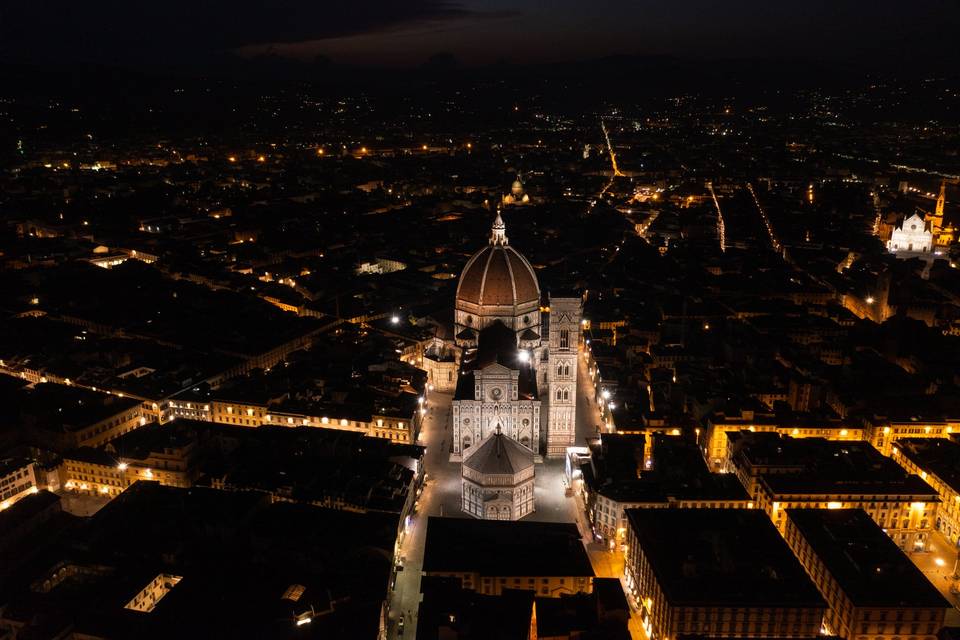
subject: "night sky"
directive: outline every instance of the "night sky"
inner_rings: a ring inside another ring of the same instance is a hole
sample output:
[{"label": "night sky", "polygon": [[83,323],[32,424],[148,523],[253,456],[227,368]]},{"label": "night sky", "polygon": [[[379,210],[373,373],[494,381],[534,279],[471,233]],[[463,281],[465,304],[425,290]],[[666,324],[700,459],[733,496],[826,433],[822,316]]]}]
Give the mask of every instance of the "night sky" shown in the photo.
[{"label": "night sky", "polygon": [[709,60],[732,58],[783,58],[848,62],[874,68],[936,65],[948,69],[960,63],[956,34],[960,32],[960,4],[955,0],[477,0],[103,0],[95,3],[66,0],[1,1],[0,7],[0,53],[7,61],[56,64],[87,63],[135,66],[198,64],[223,56],[248,57],[266,53],[311,61],[320,55],[337,64],[372,66],[416,66],[437,52],[451,53],[465,66],[504,62],[523,64],[596,58],[615,54],[666,55]]}]

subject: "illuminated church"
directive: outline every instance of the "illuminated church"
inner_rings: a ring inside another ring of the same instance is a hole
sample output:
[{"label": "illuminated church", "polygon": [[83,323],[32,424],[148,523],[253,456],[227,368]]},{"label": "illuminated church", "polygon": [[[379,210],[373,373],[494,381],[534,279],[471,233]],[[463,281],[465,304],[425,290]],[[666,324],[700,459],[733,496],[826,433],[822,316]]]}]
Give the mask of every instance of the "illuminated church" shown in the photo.
[{"label": "illuminated church", "polygon": [[521,180],[519,174],[517,178],[511,185],[511,192],[502,198],[502,205],[524,205],[531,203],[530,195],[525,192],[525,188]]},{"label": "illuminated church", "polygon": [[950,225],[945,223],[944,217],[946,200],[946,184],[944,180],[941,185],[933,212],[925,212],[921,210],[906,218],[900,226],[893,229],[890,239],[887,243],[887,248],[891,253],[905,254],[907,258],[932,252],[939,255],[940,251],[933,248],[948,246],[954,242],[956,234],[955,229]]},{"label": "illuminated church", "polygon": [[895,228],[892,232],[891,237],[887,244],[887,249],[892,253],[930,253],[933,243],[933,234],[928,223],[919,214],[915,213],[904,220],[900,227]]},{"label": "illuminated church", "polygon": [[576,415],[577,355],[582,308],[579,295],[548,295],[545,306],[535,271],[525,257],[509,244],[504,221],[498,212],[487,245],[470,257],[459,279],[454,309],[455,341],[462,353],[452,407],[452,456],[463,461],[463,509],[481,518],[517,519],[533,511],[533,465],[545,457],[561,457],[574,442]]}]

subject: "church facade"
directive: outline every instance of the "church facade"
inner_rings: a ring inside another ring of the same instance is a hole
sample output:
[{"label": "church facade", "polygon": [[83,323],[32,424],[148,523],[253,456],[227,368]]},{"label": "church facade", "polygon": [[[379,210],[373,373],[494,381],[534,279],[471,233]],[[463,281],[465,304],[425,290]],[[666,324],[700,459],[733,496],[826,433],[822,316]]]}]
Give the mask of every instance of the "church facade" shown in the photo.
[{"label": "church facade", "polygon": [[891,237],[887,244],[888,251],[892,253],[929,253],[933,245],[933,234],[924,218],[915,213],[904,220],[901,226],[893,230]]}]

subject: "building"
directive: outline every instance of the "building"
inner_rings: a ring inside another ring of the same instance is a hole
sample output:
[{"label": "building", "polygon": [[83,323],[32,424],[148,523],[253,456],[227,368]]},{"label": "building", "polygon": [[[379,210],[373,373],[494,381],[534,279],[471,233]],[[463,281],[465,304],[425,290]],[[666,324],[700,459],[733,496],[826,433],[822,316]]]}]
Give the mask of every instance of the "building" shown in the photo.
[{"label": "building", "polygon": [[462,510],[477,518],[495,520],[519,520],[534,511],[534,460],[531,450],[498,430],[468,450],[462,462]]},{"label": "building", "polygon": [[65,452],[59,470],[59,482],[66,490],[76,493],[114,497],[139,480],[154,481],[166,486],[185,488],[191,487],[199,476],[198,447],[196,435],[186,420],[167,425],[151,424],[124,435],[99,448],[82,447]]},{"label": "building", "polygon": [[942,180],[939,193],[935,203],[935,208],[933,212],[926,215],[925,220],[929,222],[935,245],[941,247],[945,247],[951,245],[956,237],[956,230],[951,224],[945,224],[944,217],[944,213],[946,201],[946,181]]},{"label": "building", "polygon": [[862,509],[789,509],[786,513],[785,539],[828,604],[823,626],[827,634],[853,640],[889,640],[906,636],[918,640],[934,640],[944,623],[946,613],[952,607],[917,568]]},{"label": "building", "polygon": [[[154,482],[137,482],[90,518],[46,525],[59,528],[59,536],[38,537],[30,551],[43,560],[25,564],[7,585],[4,607],[0,611],[1,637],[165,638],[170,637],[329,638],[385,638],[386,602],[393,563],[393,549],[399,517],[394,514],[345,512],[272,500],[264,494],[166,487]],[[58,543],[65,535],[84,552],[77,554]]]},{"label": "building", "polygon": [[18,399],[24,418],[24,432],[28,441],[36,445],[57,451],[63,451],[78,447],[97,447],[146,424],[148,419],[141,401],[130,397],[102,393],[78,387],[67,380],[66,384],[40,383],[23,390]]},{"label": "building", "polygon": [[650,640],[673,640],[684,635],[718,638],[813,638],[818,635],[826,604],[784,541],[762,512],[753,510],[705,509],[634,509],[627,511],[628,531],[625,573],[628,590],[639,607],[641,621]]},{"label": "building", "polygon": [[741,481],[755,506],[767,512],[780,531],[786,526],[785,509],[797,508],[863,509],[905,550],[924,550],[934,526],[940,500],[936,492],[920,476],[909,474],[866,442],[829,441],[819,438],[795,438],[774,433],[743,432],[731,435],[730,469]]},{"label": "building", "polygon": [[516,180],[512,183],[510,193],[502,197],[502,205],[526,205],[532,203],[529,194],[525,192],[525,188],[521,180],[521,177],[518,175]]},{"label": "building", "polygon": [[187,421],[178,421],[167,425],[152,424],[120,437],[107,445],[104,450],[117,459],[127,485],[140,480],[153,480],[167,486],[186,488],[191,487],[200,475],[199,462],[199,446],[196,432]]},{"label": "building", "polygon": [[960,444],[954,440],[938,438],[932,439],[908,438],[897,440],[891,452],[892,456],[907,472],[918,475],[929,485],[937,491],[940,501],[935,524],[936,528],[954,545],[960,544]]},{"label": "building", "polygon": [[471,519],[428,517],[423,570],[424,575],[457,578],[462,587],[487,595],[500,595],[505,589],[521,589],[533,591],[539,596],[558,597],[562,594],[588,593],[592,591],[594,573],[576,524],[567,523],[480,521]]},{"label": "building", "polygon": [[24,458],[8,458],[0,460],[0,509],[7,509],[18,500],[39,490],[35,465],[32,461]]},{"label": "building", "polygon": [[436,391],[447,393],[455,391],[457,382],[457,375],[459,363],[458,358],[458,349],[448,341],[435,337],[430,339],[424,348],[422,366],[428,375],[427,381]]},{"label": "building", "polygon": [[951,419],[920,417],[916,416],[904,419],[876,419],[870,427],[872,434],[868,439],[880,451],[886,455],[893,455],[893,444],[897,441],[904,438],[916,439],[927,438],[949,438],[951,433],[960,432],[960,420],[955,418]]},{"label": "building", "polygon": [[628,626],[630,610],[619,580],[615,578],[595,578],[592,593],[562,594],[558,597],[536,596],[534,591],[525,589],[504,589],[500,595],[488,595],[461,588],[456,579],[425,577],[421,583],[422,598],[417,617],[417,638],[423,640],[577,640],[581,638],[626,639],[630,637]]},{"label": "building", "polygon": [[[753,504],[736,478],[728,474],[714,474],[709,472],[696,444],[677,436],[652,433],[648,435],[610,433],[589,442],[589,459],[580,459],[579,478],[574,485],[580,492],[593,533],[603,540],[623,544],[627,529],[626,510],[637,508],[751,508]],[[646,442],[652,442],[650,458],[646,457]]]},{"label": "building", "polygon": [[582,307],[581,297],[571,294],[548,295],[546,306],[542,306],[541,292],[536,274],[528,261],[509,244],[503,219],[498,212],[488,244],[468,260],[458,283],[454,314],[456,344],[462,352],[458,381],[452,406],[453,454],[461,457],[467,449],[498,429],[531,450],[535,456],[561,457],[575,438],[577,358]]},{"label": "building", "polygon": [[81,447],[64,453],[62,465],[60,467],[60,484],[65,490],[76,493],[114,497],[122,493],[128,484],[125,472],[126,470],[114,456],[101,449]]},{"label": "building", "polygon": [[920,478],[912,475],[899,478],[878,478],[874,480],[845,481],[802,474],[764,475],[760,482],[758,507],[765,510],[782,531],[786,524],[783,510],[793,508],[864,509],[903,550],[918,551],[926,549],[934,525],[939,503],[938,495]]},{"label": "building", "polygon": [[236,399],[220,398],[207,401],[196,401],[184,397],[171,400],[169,405],[172,416],[231,425],[253,427],[270,425],[294,427],[307,426],[330,429],[360,432],[371,437],[382,438],[402,443],[414,442],[413,429],[422,406],[413,407],[415,400],[409,404],[410,414],[376,413],[353,407],[315,407],[311,410],[295,409],[278,405],[269,399]]},{"label": "building", "polygon": [[714,412],[707,419],[704,454],[711,469],[715,471],[729,470],[727,466],[729,458],[730,434],[741,432],[771,432],[798,438],[821,438],[834,441],[852,441],[871,440],[876,429],[871,426],[865,426],[851,421],[835,420],[806,420],[799,422],[793,420],[781,421],[770,411],[763,411],[753,408],[742,409],[737,413]]},{"label": "building", "polygon": [[421,582],[422,597],[417,613],[417,638],[424,640],[489,640],[529,640],[534,613],[535,597],[533,591],[505,589],[498,595],[483,594],[461,587],[456,579],[424,577]]},{"label": "building", "polygon": [[[23,499],[0,511],[0,559],[6,561],[17,551],[16,547],[25,544],[34,548],[36,540],[31,538],[44,524],[62,514],[60,497],[46,489],[35,492],[29,492]],[[7,575],[14,570],[15,563],[1,563],[0,575]]]},{"label": "building", "polygon": [[933,246],[933,234],[925,218],[915,213],[905,219],[901,225],[893,230],[891,237],[887,244],[887,250],[892,253],[921,254],[929,253]]}]

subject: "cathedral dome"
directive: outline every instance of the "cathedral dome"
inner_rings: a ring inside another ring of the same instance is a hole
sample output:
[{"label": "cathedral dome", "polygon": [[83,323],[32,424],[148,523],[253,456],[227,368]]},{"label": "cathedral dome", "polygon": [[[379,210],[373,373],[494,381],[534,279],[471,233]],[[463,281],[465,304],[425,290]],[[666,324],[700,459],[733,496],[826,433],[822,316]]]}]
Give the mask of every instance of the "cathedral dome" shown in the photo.
[{"label": "cathedral dome", "polygon": [[460,277],[456,297],[458,308],[465,306],[476,307],[473,312],[484,316],[484,307],[509,307],[516,311],[539,307],[540,293],[536,275],[530,263],[518,252],[508,244],[502,219],[498,213],[489,244],[469,259]]}]

